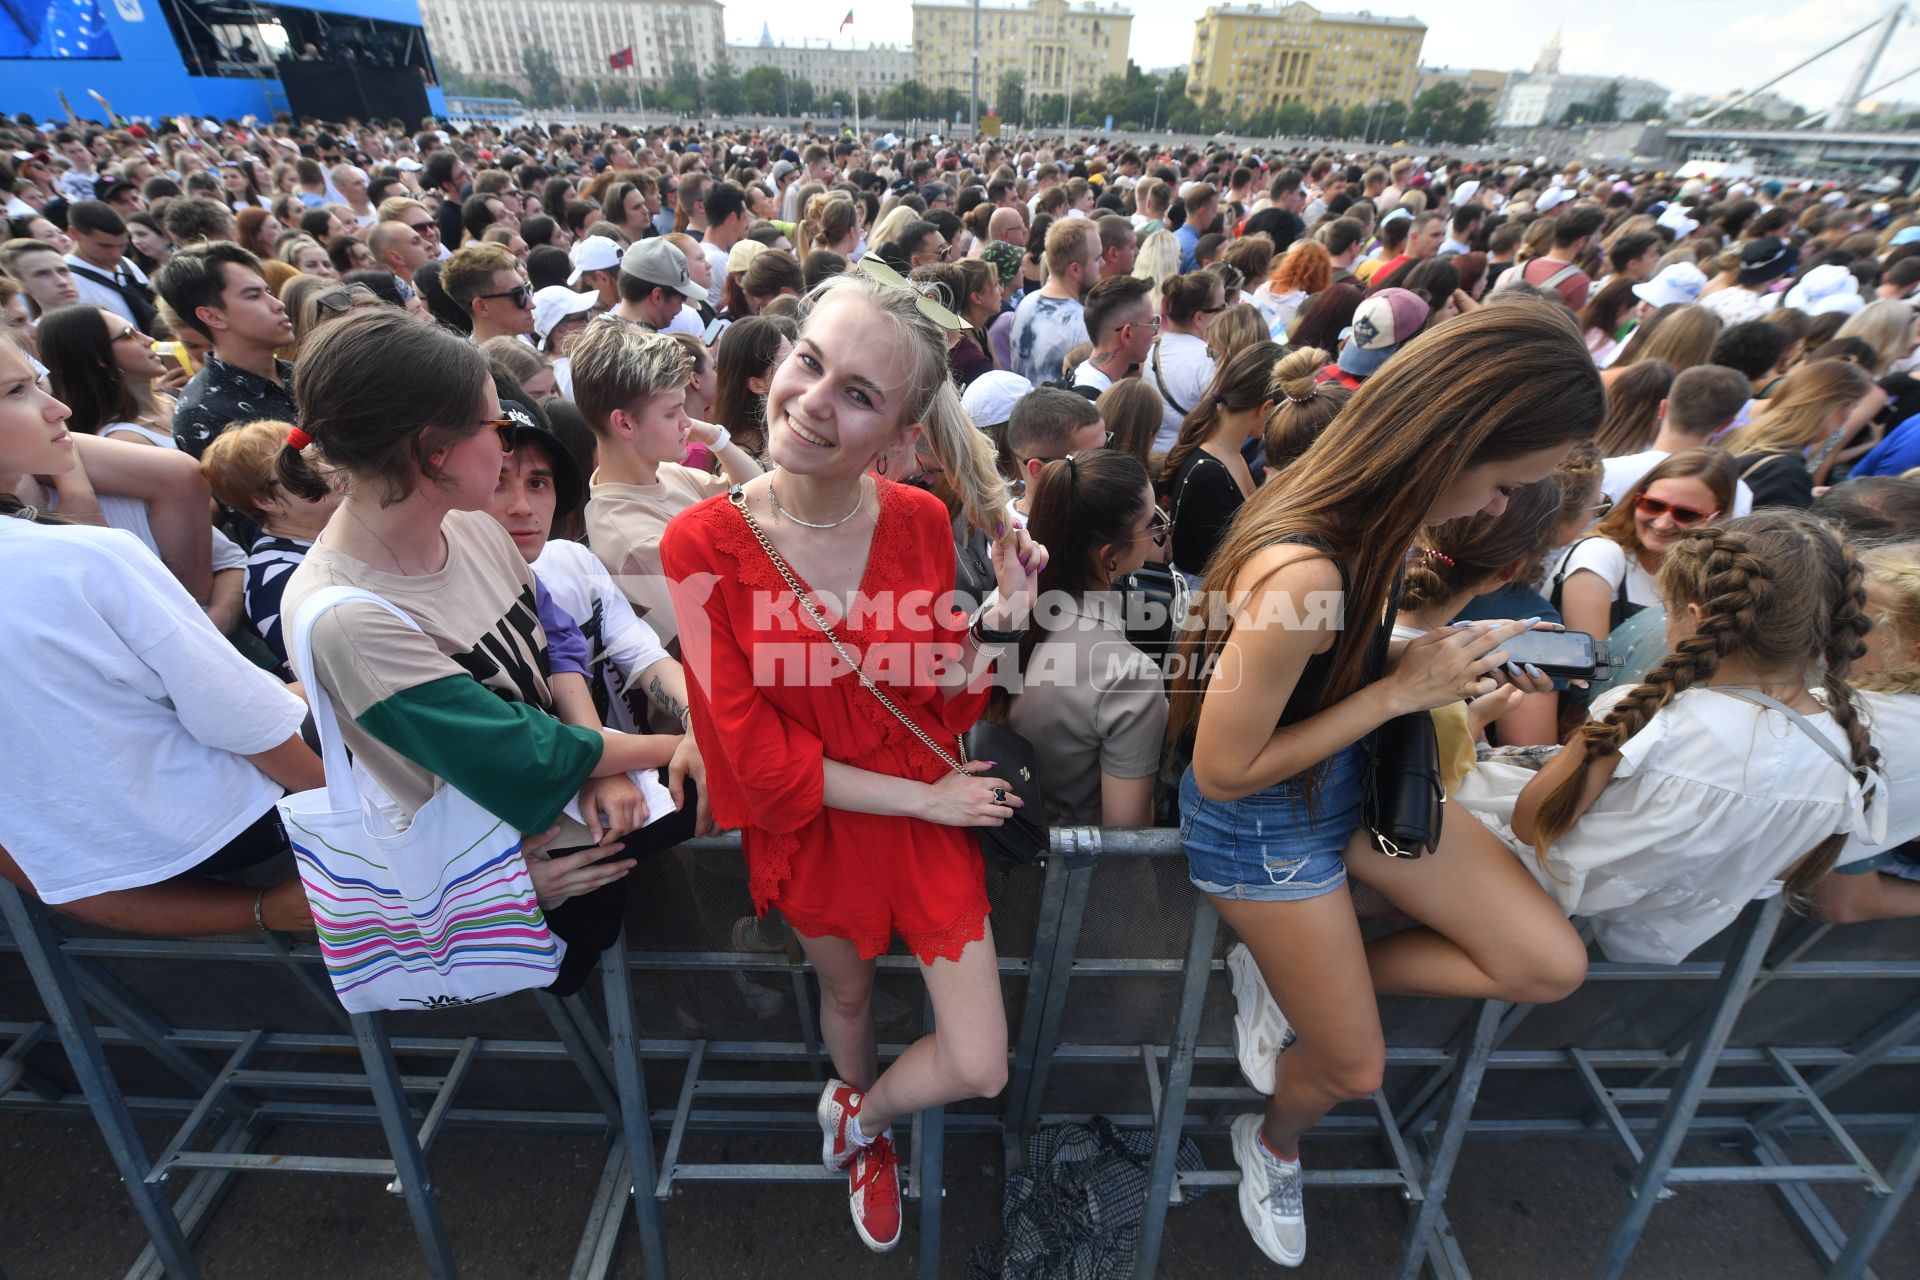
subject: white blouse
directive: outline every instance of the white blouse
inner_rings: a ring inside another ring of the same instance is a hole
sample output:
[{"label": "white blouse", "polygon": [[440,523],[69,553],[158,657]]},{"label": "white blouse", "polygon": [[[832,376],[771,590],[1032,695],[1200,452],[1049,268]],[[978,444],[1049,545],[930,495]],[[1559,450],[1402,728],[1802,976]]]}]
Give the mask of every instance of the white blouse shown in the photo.
[{"label": "white blouse", "polygon": [[1157,349],[1159,363],[1157,373],[1154,364],[1154,352],[1150,354],[1140,377],[1163,395],[1163,420],[1152,447],[1156,451],[1169,450],[1175,442],[1184,416],[1198,405],[1215,372],[1214,361],[1203,339],[1193,335],[1167,332],[1158,340]]},{"label": "white blouse", "polygon": [[[1482,763],[1469,774],[1452,798],[1503,840],[1568,915],[1587,918],[1608,958],[1618,961],[1675,964],[1730,924],[1749,901],[1769,894],[1772,884],[1829,835],[1843,832],[1877,844],[1885,835],[1886,804],[1870,800],[1860,785],[1804,731],[1779,713],[1705,688],[1682,692],[1622,747],[1619,767],[1591,806],[1547,852],[1545,868],[1511,827],[1516,800],[1533,772],[1496,761]],[[1845,734],[1822,712],[1806,718],[1846,754]],[[1600,718],[1627,689],[1597,700],[1592,713]]]}]

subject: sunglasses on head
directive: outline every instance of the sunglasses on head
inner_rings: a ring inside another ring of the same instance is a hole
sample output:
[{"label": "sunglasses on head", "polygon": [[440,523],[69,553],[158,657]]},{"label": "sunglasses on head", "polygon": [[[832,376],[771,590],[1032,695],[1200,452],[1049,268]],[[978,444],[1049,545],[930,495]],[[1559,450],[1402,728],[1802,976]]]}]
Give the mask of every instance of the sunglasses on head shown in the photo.
[{"label": "sunglasses on head", "polygon": [[1635,499],[1635,511],[1651,520],[1664,515],[1670,515],[1674,523],[1681,526],[1691,526],[1711,519],[1719,513],[1715,511],[1705,512],[1672,504],[1662,500],[1643,495]]},{"label": "sunglasses on head", "polygon": [[337,313],[343,313],[351,309],[356,299],[364,298],[379,301],[378,295],[368,286],[356,283],[342,286],[317,295],[314,301],[320,306]]}]

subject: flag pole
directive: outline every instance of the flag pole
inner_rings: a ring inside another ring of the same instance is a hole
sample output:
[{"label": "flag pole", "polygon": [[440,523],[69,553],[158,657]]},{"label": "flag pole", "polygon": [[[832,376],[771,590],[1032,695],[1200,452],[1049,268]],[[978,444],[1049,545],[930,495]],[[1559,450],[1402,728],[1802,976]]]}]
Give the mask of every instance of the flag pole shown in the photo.
[{"label": "flag pole", "polygon": [[860,93],[855,70],[854,48],[853,37],[849,36],[848,69],[852,89],[854,112],[854,124],[855,144],[858,145],[862,135],[860,101]]}]

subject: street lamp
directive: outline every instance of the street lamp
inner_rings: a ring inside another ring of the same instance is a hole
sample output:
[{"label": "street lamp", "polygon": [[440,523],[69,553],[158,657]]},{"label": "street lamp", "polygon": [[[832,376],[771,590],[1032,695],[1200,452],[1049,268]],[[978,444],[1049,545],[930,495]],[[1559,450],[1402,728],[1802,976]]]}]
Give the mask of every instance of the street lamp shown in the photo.
[{"label": "street lamp", "polygon": [[1164,81],[1158,81],[1156,85],[1156,95],[1153,122],[1150,131],[1157,131],[1158,119],[1160,112],[1161,97],[1164,91]]}]

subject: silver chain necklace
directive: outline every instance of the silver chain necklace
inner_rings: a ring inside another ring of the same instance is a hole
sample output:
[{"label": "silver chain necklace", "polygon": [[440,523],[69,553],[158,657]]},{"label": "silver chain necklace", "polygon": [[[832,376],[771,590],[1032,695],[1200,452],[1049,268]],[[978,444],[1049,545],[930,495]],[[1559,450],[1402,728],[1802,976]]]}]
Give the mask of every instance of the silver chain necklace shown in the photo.
[{"label": "silver chain necklace", "polygon": [[770,478],[768,487],[771,505],[777,517],[783,517],[801,526],[817,530],[831,529],[846,524],[858,515],[864,506],[866,492],[864,476],[860,483],[855,505],[843,516],[829,522],[813,522],[799,517],[783,506]]}]

